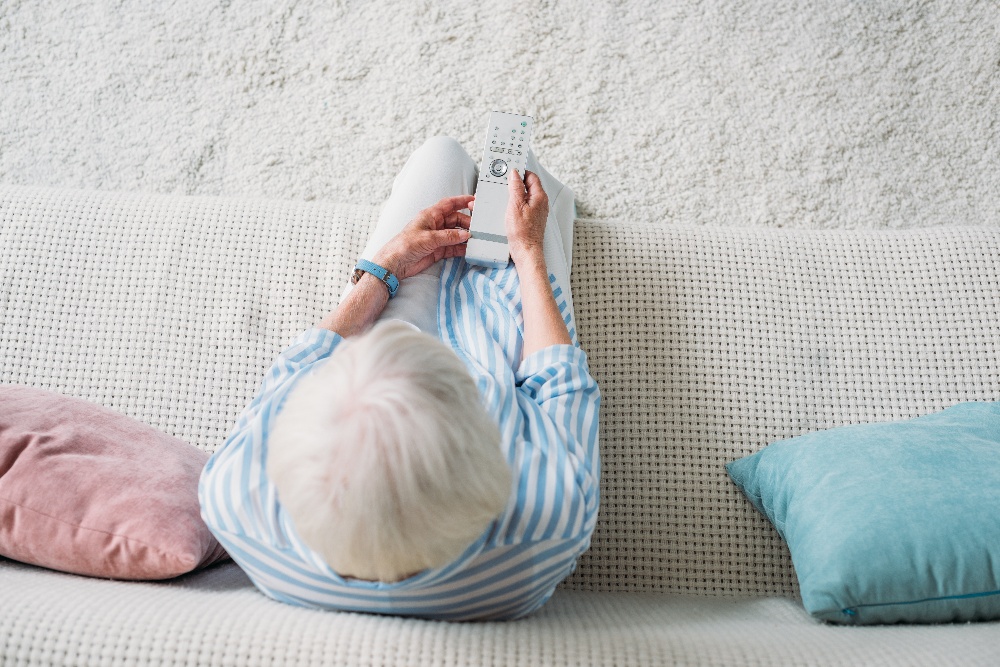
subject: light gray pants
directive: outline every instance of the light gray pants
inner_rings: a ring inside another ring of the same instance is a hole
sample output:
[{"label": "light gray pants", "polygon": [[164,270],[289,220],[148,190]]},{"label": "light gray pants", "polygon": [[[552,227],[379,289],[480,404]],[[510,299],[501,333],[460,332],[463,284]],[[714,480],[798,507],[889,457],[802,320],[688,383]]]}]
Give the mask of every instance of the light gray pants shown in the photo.
[{"label": "light gray pants", "polygon": [[[368,260],[422,210],[447,197],[474,193],[478,178],[478,166],[455,139],[439,136],[429,139],[413,153],[395,179],[390,196],[383,207],[361,256]],[[547,268],[563,291],[571,310],[570,278],[573,229],[576,211],[574,192],[557,180],[537,162],[533,153],[529,151],[527,169],[537,174],[549,199],[549,214],[545,230],[544,250]],[[421,273],[402,282],[395,298],[391,299],[379,319],[397,319],[409,322],[426,332],[437,335],[437,307],[440,285],[441,262],[437,262]],[[349,283],[341,296],[342,301],[354,286]]]}]

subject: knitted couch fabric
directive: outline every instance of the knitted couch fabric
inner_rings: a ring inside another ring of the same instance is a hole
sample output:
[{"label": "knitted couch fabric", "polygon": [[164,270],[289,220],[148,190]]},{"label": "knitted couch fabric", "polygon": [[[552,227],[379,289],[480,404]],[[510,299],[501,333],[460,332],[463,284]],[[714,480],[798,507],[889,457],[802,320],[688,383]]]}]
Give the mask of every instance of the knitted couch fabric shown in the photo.
[{"label": "knitted couch fabric", "polygon": [[[723,464],[779,439],[835,425],[915,417],[963,401],[1000,399],[1000,229],[954,227],[900,232],[720,230],[583,220],[577,221],[572,282],[580,340],[604,396],[601,415],[602,509],[591,549],[537,619],[506,625],[459,626],[300,610],[266,600],[231,564],[163,586],[98,582],[0,561],[0,656],[22,656],[24,664],[174,659],[203,663],[331,660],[343,664],[580,664],[591,659],[646,665],[668,655],[690,662],[768,664],[854,660],[908,663],[960,655],[968,665],[992,655],[1000,640],[1000,625],[847,630],[816,625],[800,610],[792,562],[780,537],[728,480]],[[289,340],[333,308],[378,211],[345,205],[81,192],[7,186],[0,189],[0,382],[27,384],[93,400],[210,451],[220,445],[271,361]],[[779,596],[787,599],[749,600],[745,596]],[[700,596],[628,595],[657,592]]]}]

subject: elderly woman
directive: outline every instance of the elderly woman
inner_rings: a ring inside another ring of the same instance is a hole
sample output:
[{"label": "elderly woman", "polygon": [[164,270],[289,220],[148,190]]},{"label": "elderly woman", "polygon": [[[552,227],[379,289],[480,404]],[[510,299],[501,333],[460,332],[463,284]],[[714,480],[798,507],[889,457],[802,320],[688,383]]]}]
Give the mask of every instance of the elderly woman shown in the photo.
[{"label": "elderly woman", "polygon": [[215,535],[263,593],[277,600],[301,606],[457,620],[519,618],[541,607],[589,545],[599,501],[598,409],[600,394],[576,339],[569,281],[574,195],[529,157],[525,177],[511,173],[506,225],[513,264],[501,269],[478,268],[464,261],[477,167],[454,139],[430,139],[411,157],[398,177],[364,252],[338,307],[281,353],[226,441],[204,469],[200,490],[203,517]]}]

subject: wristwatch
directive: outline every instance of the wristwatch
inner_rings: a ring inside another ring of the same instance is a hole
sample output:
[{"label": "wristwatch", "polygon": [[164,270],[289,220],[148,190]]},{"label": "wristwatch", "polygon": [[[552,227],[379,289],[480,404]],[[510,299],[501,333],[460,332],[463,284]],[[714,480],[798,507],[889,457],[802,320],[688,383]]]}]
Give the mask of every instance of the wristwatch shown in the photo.
[{"label": "wristwatch", "polygon": [[399,281],[393,274],[383,267],[370,261],[360,258],[352,274],[351,280],[352,284],[357,284],[363,273],[367,272],[382,281],[385,285],[391,299],[395,296],[399,286]]}]

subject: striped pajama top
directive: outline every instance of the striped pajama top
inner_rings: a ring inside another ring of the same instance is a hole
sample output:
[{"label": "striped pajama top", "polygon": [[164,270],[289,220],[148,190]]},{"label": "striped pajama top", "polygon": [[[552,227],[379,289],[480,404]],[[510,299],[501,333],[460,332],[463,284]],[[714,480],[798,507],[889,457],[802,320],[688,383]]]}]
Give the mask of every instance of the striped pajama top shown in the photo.
[{"label": "striped pajama top", "polygon": [[449,564],[391,584],[342,578],[300,540],[265,471],[269,427],[298,379],[336,352],[341,336],[325,329],[307,330],[281,354],[266,375],[258,392],[203,472],[199,490],[203,518],[216,537],[262,592],[277,600],[306,607],[416,616],[446,620],[513,619],[533,612],[550,598],[557,584],[574,570],[577,558],[588,548],[599,505],[598,417],[600,392],[588,369],[585,353],[579,348],[571,309],[553,275],[549,280],[574,344],[550,346],[521,361],[523,322],[518,278],[513,265],[500,269],[474,268],[459,258],[443,261],[438,308],[439,336],[461,358],[476,381],[482,402],[500,426],[504,451],[513,473],[511,496],[505,510],[461,556]]}]

